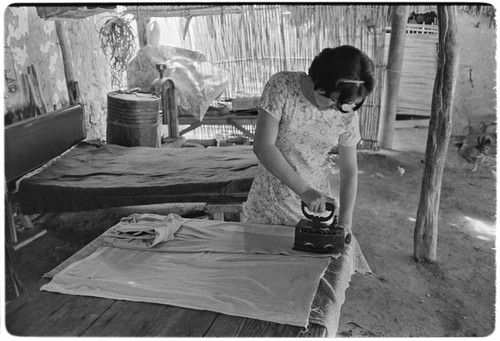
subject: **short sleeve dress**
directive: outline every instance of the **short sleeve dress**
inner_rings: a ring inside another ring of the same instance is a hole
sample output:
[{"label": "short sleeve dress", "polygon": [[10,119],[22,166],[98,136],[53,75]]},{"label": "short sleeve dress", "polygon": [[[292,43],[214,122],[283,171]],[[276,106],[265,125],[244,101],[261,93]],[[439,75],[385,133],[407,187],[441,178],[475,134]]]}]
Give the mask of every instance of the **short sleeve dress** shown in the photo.
[{"label": "short sleeve dress", "polygon": [[[328,176],[328,152],[337,145],[354,146],[360,141],[359,120],[357,112],[343,113],[334,109],[320,110],[305,97],[301,90],[301,76],[304,72],[278,72],[272,76],[265,86],[260,100],[257,107],[262,109],[279,121],[279,129],[275,144],[291,166],[310,186],[323,193],[330,195]],[[259,162],[258,169],[247,199],[243,206],[242,222],[265,224],[295,226],[303,217],[299,196],[274,176]]]}]

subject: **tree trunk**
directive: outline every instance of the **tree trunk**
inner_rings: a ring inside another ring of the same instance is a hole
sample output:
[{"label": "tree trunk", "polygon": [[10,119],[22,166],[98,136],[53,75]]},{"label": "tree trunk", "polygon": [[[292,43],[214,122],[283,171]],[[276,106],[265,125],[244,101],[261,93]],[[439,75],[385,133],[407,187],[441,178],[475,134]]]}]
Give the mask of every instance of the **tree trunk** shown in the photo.
[{"label": "tree trunk", "polygon": [[435,261],[437,257],[437,245],[438,217],[442,176],[451,134],[451,114],[455,87],[458,74],[458,59],[459,55],[457,39],[456,6],[438,6],[439,38],[438,64],[434,87],[425,157],[424,169],[420,199],[414,233],[414,256],[416,260]]},{"label": "tree trunk", "polygon": [[399,6],[391,6],[392,15],[391,16],[391,31],[388,55],[387,69],[386,74],[386,82],[384,94],[384,103],[380,128],[380,147],[386,149],[391,149],[393,144],[394,128],[395,123],[401,72],[403,61],[406,36],[406,25],[408,18],[408,6],[403,5]]}]

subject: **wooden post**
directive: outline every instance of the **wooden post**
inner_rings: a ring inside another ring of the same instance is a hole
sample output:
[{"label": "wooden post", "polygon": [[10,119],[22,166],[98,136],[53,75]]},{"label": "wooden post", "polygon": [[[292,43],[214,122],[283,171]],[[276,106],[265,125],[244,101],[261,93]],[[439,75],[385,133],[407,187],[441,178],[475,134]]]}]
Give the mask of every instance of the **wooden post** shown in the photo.
[{"label": "wooden post", "polygon": [[11,283],[13,289],[16,297],[20,296],[22,291],[26,291],[26,287],[23,285],[14,269],[13,260],[10,249],[9,244],[8,246],[6,242],[5,245],[5,264]]},{"label": "wooden post", "polygon": [[148,38],[147,40],[151,19],[152,18],[145,16],[140,16],[137,20],[138,39],[139,43],[139,47],[141,48],[147,45],[148,43]]},{"label": "wooden post", "polygon": [[390,41],[389,46],[385,88],[384,95],[384,105],[381,111],[380,138],[380,147],[384,149],[391,149],[393,144],[394,129],[396,117],[396,113],[398,98],[398,94],[400,82],[406,36],[406,26],[409,8],[407,5],[401,5],[399,6],[391,6],[392,14],[392,19]]},{"label": "wooden post", "polygon": [[163,83],[161,89],[162,114],[163,116],[163,124],[168,124],[169,137],[174,138],[179,138],[179,132],[178,111],[177,107],[175,90],[175,86],[172,80],[166,79]]},{"label": "wooden post", "polygon": [[41,108],[41,104],[36,93],[35,87],[33,83],[33,81],[30,75],[28,74],[24,74],[25,81],[28,86],[28,90],[30,99],[30,104],[31,108],[33,108],[34,112],[34,116],[38,116],[38,115],[42,114]]},{"label": "wooden post", "polygon": [[41,88],[41,85],[39,80],[38,73],[35,67],[35,65],[30,65],[32,66],[28,66],[28,73],[31,77],[33,81],[39,102],[40,102],[42,111],[44,114],[48,112],[48,107],[45,100],[45,97]]},{"label": "wooden post", "polygon": [[451,114],[456,81],[458,77],[458,59],[459,55],[457,37],[456,6],[451,6],[442,5],[438,6],[439,38],[438,66],[434,86],[428,136],[426,148],[423,176],[420,199],[414,233],[414,259],[434,262],[437,257],[437,247],[438,215],[440,199],[441,183],[451,132]]},{"label": "wooden post", "polygon": [[5,194],[4,192],[5,213],[5,223],[7,228],[6,230],[8,233],[8,238],[10,243],[17,243],[18,241],[14,218],[13,214],[14,212],[9,200],[8,194],[9,192],[8,191],[7,180],[5,180],[4,185]]},{"label": "wooden post", "polygon": [[64,33],[64,26],[62,21],[56,20],[55,23],[56,31],[62,55],[63,62],[66,81],[68,91],[69,101],[69,105],[75,105],[79,103],[80,98],[78,83],[75,79],[74,71],[72,61],[71,50],[70,50],[68,41]]}]

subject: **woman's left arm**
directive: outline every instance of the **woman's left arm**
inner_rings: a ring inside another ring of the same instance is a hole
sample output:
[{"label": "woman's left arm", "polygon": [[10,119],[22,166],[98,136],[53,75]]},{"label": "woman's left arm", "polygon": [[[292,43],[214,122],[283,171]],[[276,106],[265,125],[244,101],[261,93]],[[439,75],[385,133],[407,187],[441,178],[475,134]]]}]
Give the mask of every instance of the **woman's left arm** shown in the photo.
[{"label": "woman's left arm", "polygon": [[357,193],[358,177],[357,154],[357,150],[356,146],[352,146],[348,147],[339,145],[339,161],[340,177],[339,212],[338,223],[345,228],[346,232],[350,232],[351,230],[353,211]]}]

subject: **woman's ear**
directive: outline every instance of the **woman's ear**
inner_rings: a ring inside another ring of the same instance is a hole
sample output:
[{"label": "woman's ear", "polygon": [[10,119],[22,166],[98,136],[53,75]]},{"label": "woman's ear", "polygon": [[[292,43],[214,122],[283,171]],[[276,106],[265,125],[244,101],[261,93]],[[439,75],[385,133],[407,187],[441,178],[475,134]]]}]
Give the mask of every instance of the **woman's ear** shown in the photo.
[{"label": "woman's ear", "polygon": [[326,95],[326,90],[322,88],[318,88],[314,90],[316,91],[321,95]]}]

